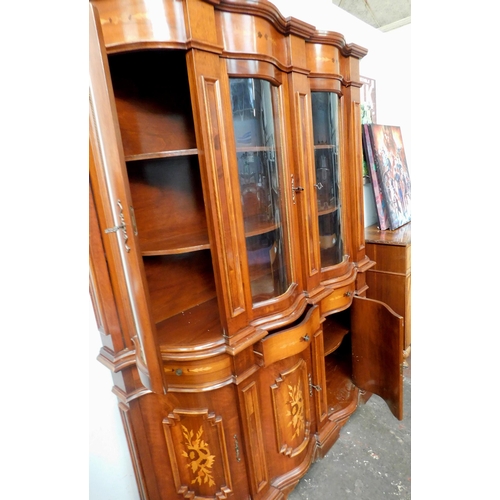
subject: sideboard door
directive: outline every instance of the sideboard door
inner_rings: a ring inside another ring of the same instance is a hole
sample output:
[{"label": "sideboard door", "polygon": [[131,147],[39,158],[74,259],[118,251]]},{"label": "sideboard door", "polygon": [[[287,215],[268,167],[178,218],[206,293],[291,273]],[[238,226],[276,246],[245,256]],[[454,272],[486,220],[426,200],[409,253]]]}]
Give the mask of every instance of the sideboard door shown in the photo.
[{"label": "sideboard door", "polygon": [[351,308],[352,358],[353,381],[360,389],[376,394],[385,400],[394,416],[401,421],[403,417],[403,362],[404,340],[404,322],[403,317],[397,314],[384,303],[363,297],[355,296]]}]

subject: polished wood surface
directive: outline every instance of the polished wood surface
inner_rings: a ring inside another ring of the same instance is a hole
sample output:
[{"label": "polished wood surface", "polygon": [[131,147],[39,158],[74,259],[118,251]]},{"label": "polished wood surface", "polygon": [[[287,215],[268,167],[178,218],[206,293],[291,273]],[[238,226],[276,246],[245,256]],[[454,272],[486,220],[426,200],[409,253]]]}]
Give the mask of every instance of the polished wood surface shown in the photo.
[{"label": "polished wood surface", "polygon": [[353,381],[360,388],[368,392],[377,394],[385,400],[395,417],[401,420],[403,413],[402,401],[403,381],[403,351],[404,341],[403,318],[395,313],[384,303],[361,297],[354,297],[352,309],[352,323]]},{"label": "polished wood surface", "polygon": [[367,296],[386,303],[396,312],[404,318],[405,341],[404,348],[405,358],[409,355],[411,347],[411,222],[393,231],[388,230],[384,231],[379,230],[376,225],[365,228],[366,248],[366,253],[376,264],[366,274],[369,287]]},{"label": "polished wood surface", "polygon": [[[385,259],[375,262],[365,253],[359,115],[359,62],[367,50],[346,42],[340,33],[318,32],[313,26],[293,18],[285,19],[273,4],[265,0],[163,0],[154,6],[143,0],[91,0],[90,5],[90,291],[103,343],[99,358],[111,371],[141,499],[154,500],[193,498],[270,500],[284,499],[314,461],[327,452],[360,402],[360,390],[381,395],[401,419],[400,367],[402,352],[402,318],[381,303],[364,299],[370,268],[377,272]],[[336,262],[321,261],[311,91],[334,92],[339,96],[339,146],[344,253]],[[266,81],[273,99],[262,109],[264,128],[273,116],[273,146],[236,144],[232,107],[231,78]],[[279,218],[262,219],[257,202],[239,184],[238,153],[269,154],[278,174],[273,196],[279,195]],[[279,252],[287,283],[277,295],[274,289],[278,268],[266,266],[275,252]],[[269,253],[257,256],[248,251],[250,242]],[[267,239],[279,229],[284,236],[279,245]]]}]

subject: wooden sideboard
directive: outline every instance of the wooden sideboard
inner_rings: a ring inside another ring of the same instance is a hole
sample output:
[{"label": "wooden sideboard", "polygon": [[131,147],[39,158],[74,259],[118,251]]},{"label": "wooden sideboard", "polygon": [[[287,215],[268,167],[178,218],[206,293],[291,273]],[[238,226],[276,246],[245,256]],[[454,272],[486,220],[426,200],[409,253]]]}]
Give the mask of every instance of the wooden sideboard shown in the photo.
[{"label": "wooden sideboard", "polygon": [[406,357],[410,354],[411,344],[411,222],[393,231],[388,230],[382,231],[375,225],[365,228],[366,253],[370,259],[377,263],[368,271],[366,276],[368,287],[367,296],[386,303],[397,313],[404,318],[405,344],[404,356]]},{"label": "wooden sideboard", "polygon": [[286,498],[313,461],[324,456],[351,415],[374,392],[382,397],[396,417],[402,419],[403,377],[403,319],[382,302],[367,298],[367,272],[376,264],[365,254],[359,61],[368,51],[334,32],[317,31],[315,27],[294,18],[284,18],[273,4],[265,0],[92,0],[89,5],[89,73],[90,291],[102,342],[98,358],[110,371],[142,500],[201,499],[266,500]]}]

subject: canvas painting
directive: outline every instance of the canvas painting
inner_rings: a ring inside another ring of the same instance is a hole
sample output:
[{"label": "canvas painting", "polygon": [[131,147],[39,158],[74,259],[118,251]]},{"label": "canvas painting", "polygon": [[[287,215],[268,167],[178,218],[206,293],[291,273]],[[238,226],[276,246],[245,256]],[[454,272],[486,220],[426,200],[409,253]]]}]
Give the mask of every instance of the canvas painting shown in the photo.
[{"label": "canvas painting", "polygon": [[390,223],[387,205],[382,188],[378,180],[377,168],[374,157],[371,136],[370,125],[363,125],[362,134],[363,152],[373,190],[375,204],[379,223],[378,226],[380,230],[386,230],[390,228]]},{"label": "canvas painting", "polygon": [[411,218],[411,186],[409,174],[400,127],[374,124],[365,126],[369,127],[371,146],[376,172],[377,181],[381,190],[382,200],[382,205],[386,207],[389,220],[389,229],[394,230],[409,222]]}]

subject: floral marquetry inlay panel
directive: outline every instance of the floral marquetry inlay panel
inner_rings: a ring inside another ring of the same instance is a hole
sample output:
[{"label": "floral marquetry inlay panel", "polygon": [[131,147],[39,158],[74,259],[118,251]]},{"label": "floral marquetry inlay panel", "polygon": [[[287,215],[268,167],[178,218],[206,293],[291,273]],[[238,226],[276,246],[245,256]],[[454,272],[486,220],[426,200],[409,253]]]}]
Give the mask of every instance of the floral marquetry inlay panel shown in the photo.
[{"label": "floral marquetry inlay panel", "polygon": [[309,398],[307,365],[302,359],[288,371],[280,373],[271,387],[275,425],[277,437],[278,452],[291,457],[296,456],[306,448],[310,437],[310,403]]},{"label": "floral marquetry inlay panel", "polygon": [[226,499],[232,491],[230,472],[226,448],[222,418],[206,410],[174,410],[168,417],[163,420],[163,426],[177,491],[183,498],[195,500],[200,499]]}]

